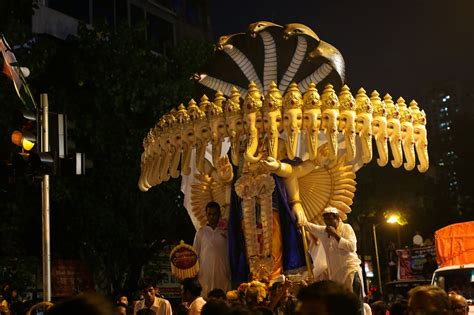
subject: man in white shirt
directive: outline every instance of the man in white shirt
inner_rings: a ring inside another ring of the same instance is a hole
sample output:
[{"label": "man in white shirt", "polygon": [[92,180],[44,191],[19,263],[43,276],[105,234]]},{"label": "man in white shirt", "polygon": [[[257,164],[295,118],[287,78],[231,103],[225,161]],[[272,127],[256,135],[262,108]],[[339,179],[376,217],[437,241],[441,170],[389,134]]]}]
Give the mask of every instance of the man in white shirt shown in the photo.
[{"label": "man in white shirt", "polygon": [[185,278],[181,283],[181,290],[182,298],[183,302],[187,304],[188,310],[187,315],[200,315],[202,309],[206,302],[201,296],[202,287],[197,279],[193,278]]},{"label": "man in white shirt", "polygon": [[207,224],[199,229],[195,236],[194,242],[193,246],[198,256],[200,269],[198,275],[198,279],[202,287],[202,296],[206,297],[209,291],[217,288],[227,292],[230,288],[230,279],[231,275],[228,257],[227,231],[220,228],[218,225],[221,214],[219,205],[215,202],[209,202],[206,207]]},{"label": "man in white shirt", "polygon": [[170,304],[168,300],[156,296],[156,290],[154,285],[148,284],[144,284],[142,287],[142,292],[144,299],[138,302],[135,306],[133,315],[136,315],[138,311],[146,308],[154,311],[156,315],[172,315],[172,309]]},{"label": "man in white shirt", "polygon": [[357,241],[356,236],[351,226],[342,222],[339,215],[339,210],[333,207],[327,207],[323,212],[325,226],[314,224],[309,222],[305,223],[306,231],[319,238],[325,250],[329,279],[340,283],[353,292],[358,295],[361,301],[361,312],[364,293],[362,278],[361,262],[356,253],[357,245]]}]

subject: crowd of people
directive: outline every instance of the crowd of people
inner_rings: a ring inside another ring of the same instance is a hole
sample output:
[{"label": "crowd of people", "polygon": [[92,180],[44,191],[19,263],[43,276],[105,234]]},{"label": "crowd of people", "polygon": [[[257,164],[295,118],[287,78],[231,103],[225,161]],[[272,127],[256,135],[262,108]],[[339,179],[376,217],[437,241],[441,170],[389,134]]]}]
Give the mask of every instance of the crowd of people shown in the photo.
[{"label": "crowd of people", "polygon": [[[201,296],[202,288],[197,278],[188,278],[182,281],[181,288],[182,301],[173,305],[166,298],[162,296],[154,285],[147,283],[142,284],[141,299],[130,302],[126,295],[119,295],[114,304],[111,300],[97,294],[91,293],[82,294],[54,305],[46,304],[46,312],[41,314],[56,315],[74,315],[78,314],[105,315],[117,314],[122,315],[221,315],[307,315],[311,314],[330,315],[354,315],[359,314],[359,300],[358,296],[338,282],[327,280],[315,282],[308,285],[304,282],[294,283],[282,277],[270,285],[255,281],[243,284],[238,289],[225,292],[220,289],[211,290],[206,297]],[[428,285],[413,288],[409,293],[407,300],[400,300],[388,305],[381,301],[376,301],[370,304],[364,304],[364,314],[383,315],[469,315],[469,307],[465,298],[457,292],[451,292],[447,293],[439,287]],[[2,300],[0,314],[14,315],[27,313],[27,309],[9,309],[7,300]],[[33,310],[30,314],[40,314]]]},{"label": "crowd of people", "polygon": [[[271,278],[249,276],[252,281],[241,283],[236,290],[232,290],[230,270],[226,255],[226,232],[219,227],[220,207],[216,202],[210,202],[206,208],[207,224],[197,231],[193,247],[198,255],[200,268],[196,277],[184,279],[181,283],[181,301],[172,303],[161,295],[157,286],[150,282],[143,282],[140,289],[141,298],[130,301],[124,294],[116,298],[115,305],[100,295],[84,294],[50,307],[45,313],[54,315],[69,314],[82,314],[159,315],[183,315],[244,314],[307,315],[311,314],[332,315],[428,315],[469,314],[469,308],[466,299],[456,291],[447,292],[436,286],[418,286],[409,291],[407,299],[397,300],[388,305],[383,301],[369,301],[364,292],[360,262],[356,252],[357,242],[355,234],[351,226],[340,219],[338,209],[331,207],[324,209],[323,215],[324,226],[307,222],[303,224],[307,232],[318,239],[324,249],[327,269],[324,280],[309,277],[305,280],[301,277],[294,281],[289,280],[284,274]],[[14,315],[25,314],[25,310],[14,309],[11,296],[0,298],[0,314]]]}]

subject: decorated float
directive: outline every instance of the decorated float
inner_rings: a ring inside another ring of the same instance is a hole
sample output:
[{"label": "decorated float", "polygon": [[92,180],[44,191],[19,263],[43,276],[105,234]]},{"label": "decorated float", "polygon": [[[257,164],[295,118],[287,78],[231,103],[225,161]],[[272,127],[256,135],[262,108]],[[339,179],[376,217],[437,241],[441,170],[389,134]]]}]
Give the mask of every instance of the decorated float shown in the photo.
[{"label": "decorated float", "polygon": [[219,37],[211,63],[193,76],[200,99],[185,100],[162,117],[144,138],[138,187],[144,192],[155,186],[181,176],[185,206],[196,230],[206,223],[205,207],[208,202],[215,201],[222,207],[222,224],[228,231],[230,260],[234,282],[254,280],[272,279],[281,274],[298,274],[307,268],[311,277],[317,271],[316,257],[308,257],[308,249],[315,245],[298,226],[307,221],[322,223],[322,210],[328,206],[336,207],[344,220],[350,212],[356,188],[356,171],[373,160],[381,167],[391,167],[426,172],[429,165],[425,114],[414,100],[408,103],[401,97],[394,99],[390,94],[380,95],[376,90],[368,92],[361,87],[353,93],[345,81],[345,64],[341,53],[332,45],[320,39],[313,30],[303,24],[290,24],[283,26],[263,21],[251,24],[246,32]]}]

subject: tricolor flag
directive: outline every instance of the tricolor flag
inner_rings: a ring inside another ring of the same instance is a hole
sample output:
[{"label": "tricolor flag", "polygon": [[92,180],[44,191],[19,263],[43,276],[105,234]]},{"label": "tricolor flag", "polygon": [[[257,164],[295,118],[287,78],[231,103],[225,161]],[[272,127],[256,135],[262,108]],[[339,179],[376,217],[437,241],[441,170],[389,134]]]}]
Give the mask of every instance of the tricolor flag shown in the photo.
[{"label": "tricolor flag", "polygon": [[4,59],[3,66],[3,73],[13,81],[15,89],[19,97],[21,98],[20,91],[22,84],[22,80],[19,73],[20,69],[17,62],[16,58],[14,54],[3,36],[1,36],[0,41],[0,48]]}]

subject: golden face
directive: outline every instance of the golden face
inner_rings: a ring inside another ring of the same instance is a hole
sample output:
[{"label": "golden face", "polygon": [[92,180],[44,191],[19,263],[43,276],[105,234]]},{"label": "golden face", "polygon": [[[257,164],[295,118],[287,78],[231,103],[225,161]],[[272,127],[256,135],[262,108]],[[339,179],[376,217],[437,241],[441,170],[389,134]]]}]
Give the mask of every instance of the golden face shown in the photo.
[{"label": "golden face", "polygon": [[208,121],[199,121],[195,126],[195,134],[197,138],[198,139],[202,142],[206,143],[210,140],[211,136],[210,128],[207,122]]},{"label": "golden face", "polygon": [[227,133],[225,121],[224,117],[223,116],[221,117],[217,117],[213,119],[210,123],[211,132],[213,136],[213,138],[222,139],[227,136]]},{"label": "golden face", "polygon": [[423,125],[415,125],[413,130],[414,138],[415,142],[417,143],[420,141],[426,141],[427,134],[426,129],[427,128]]},{"label": "golden face", "polygon": [[291,108],[293,109],[286,110],[283,117],[283,126],[287,133],[290,134],[294,134],[298,132],[301,129],[302,125],[303,116],[302,111],[301,109]]},{"label": "golden face", "polygon": [[357,134],[364,134],[371,133],[371,115],[365,113],[357,115],[356,122],[356,130]]},{"label": "golden face", "polygon": [[412,123],[405,123],[405,122],[401,124],[401,131],[402,139],[408,139],[411,137],[413,137],[413,127]]},{"label": "golden face", "polygon": [[355,123],[356,115],[354,111],[352,111],[346,110],[341,113],[338,120],[338,128],[339,132],[352,133],[356,132],[355,131]]},{"label": "golden face", "polygon": [[303,114],[303,128],[308,134],[315,133],[319,133],[319,130],[321,126],[321,110],[319,109],[308,109],[310,110],[305,110]]},{"label": "golden face", "polygon": [[241,115],[233,115],[226,118],[226,126],[227,132],[231,140],[235,140],[241,137],[239,136],[242,135],[244,131],[244,123],[243,119]]},{"label": "golden face", "polygon": [[322,129],[326,129],[327,131],[327,128],[330,133],[333,133],[337,131],[337,121],[339,114],[338,110],[332,109],[327,109],[323,111],[322,116]]},{"label": "golden face", "polygon": [[387,127],[387,121],[385,117],[377,117],[373,119],[372,124],[372,132],[374,135],[379,137],[384,135],[385,131]]},{"label": "golden face", "polygon": [[167,151],[169,150],[170,142],[170,134],[167,132],[163,132],[160,138],[160,146],[162,150]]},{"label": "golden face", "polygon": [[396,119],[389,119],[387,122],[387,132],[389,137],[395,136],[399,136],[400,134],[401,124],[400,126],[400,121]]},{"label": "golden face", "polygon": [[282,126],[282,119],[281,112],[279,111],[271,111],[273,112],[268,112],[263,115],[263,126],[265,133],[269,136],[274,136],[278,137],[280,131]]},{"label": "golden face", "polygon": [[195,144],[196,140],[193,124],[189,124],[184,128],[182,130],[182,136],[183,142],[187,143],[189,146],[193,146]]}]

